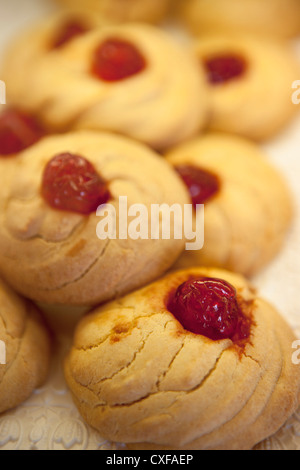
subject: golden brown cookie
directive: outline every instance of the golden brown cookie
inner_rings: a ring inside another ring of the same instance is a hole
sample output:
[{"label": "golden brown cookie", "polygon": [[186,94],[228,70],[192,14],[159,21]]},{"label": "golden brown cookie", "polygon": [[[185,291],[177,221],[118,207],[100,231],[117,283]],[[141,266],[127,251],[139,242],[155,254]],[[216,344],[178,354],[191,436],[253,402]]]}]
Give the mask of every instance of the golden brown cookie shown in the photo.
[{"label": "golden brown cookie", "polygon": [[180,11],[181,17],[192,31],[197,34],[204,34],[212,32],[247,32],[262,35],[283,38],[287,38],[295,36],[300,33],[300,5],[298,0],[181,0],[180,5]]},{"label": "golden brown cookie", "polygon": [[292,220],[293,206],[291,195],[284,178],[268,160],[266,156],[256,144],[243,138],[220,133],[211,133],[192,140],[171,150],[166,155],[168,161],[175,167],[186,183],[192,197],[193,204],[204,204],[204,247],[200,250],[185,250],[175,265],[180,268],[195,266],[218,266],[250,276],[255,274],[270,262],[278,253],[282,247]]},{"label": "golden brown cookie", "polygon": [[[15,289],[33,300],[50,304],[90,305],[108,300],[154,280],[168,269],[184,249],[184,239],[174,239],[171,228],[169,240],[162,237],[162,221],[157,218],[158,238],[152,237],[152,204],[171,206],[176,203],[181,207],[190,201],[185,186],[170,164],[147,147],[124,137],[88,131],[79,131],[73,133],[46,137],[22,153],[16,162],[10,178],[8,190],[0,191],[1,217],[0,240],[0,271]],[[97,210],[102,204],[102,211]]]},{"label": "golden brown cookie", "polygon": [[124,0],[85,0],[84,4],[81,0],[59,0],[57,1],[69,11],[79,13],[90,13],[99,24],[114,23],[120,23],[136,21],[155,23],[163,19],[168,13],[172,0],[126,0],[124,3]]},{"label": "golden brown cookie", "polygon": [[202,68],[205,67],[211,102],[211,110],[208,126],[209,130],[223,131],[232,133],[256,140],[264,140],[274,137],[287,126],[298,111],[298,107],[291,101],[291,85],[299,75],[300,65],[289,46],[284,43],[252,36],[238,35],[224,35],[217,33],[213,35],[201,37],[195,40],[195,51]]},{"label": "golden brown cookie", "polygon": [[[158,149],[169,147],[194,135],[206,124],[208,113],[207,85],[204,73],[190,48],[181,44],[170,34],[156,27],[144,24],[130,24],[94,30],[68,42],[62,47],[47,52],[33,63],[27,62],[27,56],[35,57],[31,49],[38,46],[32,46],[32,42],[39,44],[44,39],[44,33],[38,33],[28,41],[22,37],[14,49],[14,57],[21,56],[25,72],[21,79],[15,75],[15,68],[9,58],[6,63],[4,75],[7,83],[7,94],[11,102],[38,116],[45,126],[55,130],[78,129],[107,130],[126,135]],[[34,89],[34,93],[27,92]]]},{"label": "golden brown cookie", "polygon": [[0,337],[1,343],[0,348],[2,353],[0,357],[0,397],[0,413],[15,407],[27,399],[35,389],[41,386],[44,382],[47,376],[50,358],[50,335],[37,309],[29,302],[21,298],[14,292],[1,279],[0,284],[0,298],[1,302],[0,313]]},{"label": "golden brown cookie", "polygon": [[55,55],[69,43],[76,38],[94,29],[96,26],[93,18],[83,13],[80,15],[59,12],[42,21],[34,23],[30,28],[26,28],[15,35],[5,51],[3,61],[1,64],[1,77],[6,83],[7,100],[18,109],[25,95],[29,100],[34,94],[34,89],[32,86],[32,76],[34,76],[36,66],[41,60],[49,55]]},{"label": "golden brown cookie", "polygon": [[271,305],[259,297],[243,276],[216,269],[196,268],[173,273],[154,283],[114,302],[108,303],[82,318],[76,330],[72,347],[65,361],[65,376],[75,402],[84,419],[106,439],[127,444],[129,449],[239,449],[250,449],[258,442],[277,431],[297,408],[300,382],[300,368],[292,363],[291,347],[294,337],[290,327]]}]

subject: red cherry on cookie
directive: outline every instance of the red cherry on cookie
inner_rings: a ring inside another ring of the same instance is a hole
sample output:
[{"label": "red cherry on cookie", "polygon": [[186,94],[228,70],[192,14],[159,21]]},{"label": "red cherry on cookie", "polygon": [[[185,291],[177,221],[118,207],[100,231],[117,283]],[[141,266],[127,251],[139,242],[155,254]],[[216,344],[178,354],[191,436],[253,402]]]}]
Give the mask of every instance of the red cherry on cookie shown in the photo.
[{"label": "red cherry on cookie", "polygon": [[67,22],[63,24],[57,32],[53,40],[52,49],[58,48],[64,45],[73,39],[89,31],[89,28],[84,24],[78,20],[72,19]]},{"label": "red cherry on cookie", "polygon": [[168,298],[167,308],[176,318],[186,330],[196,334],[200,334],[214,340],[229,338],[235,341],[241,340],[247,338],[250,332],[250,320],[246,318],[238,305],[235,288],[225,281],[217,278],[205,278],[192,279],[187,281],[180,285],[174,293]]},{"label": "red cherry on cookie", "polygon": [[208,58],[204,60],[204,65],[207,71],[208,79],[211,84],[216,85],[224,83],[236,78],[241,77],[245,73],[247,68],[247,64],[244,58],[240,56],[232,54],[227,54]]},{"label": "red cherry on cookie", "polygon": [[89,214],[95,211],[99,205],[104,204],[109,200],[110,196],[107,186],[107,184],[97,172],[91,163],[83,157],[69,153],[62,153],[51,159],[44,170],[41,189],[42,195],[49,205],[57,209],[85,214]]},{"label": "red cherry on cookie", "polygon": [[39,140],[44,134],[44,132],[35,119],[31,116],[22,111],[12,108],[8,108],[0,114],[0,156],[8,156],[13,155],[29,147]]},{"label": "red cherry on cookie", "polygon": [[197,204],[202,204],[216,195],[220,188],[220,182],[218,177],[212,173],[200,168],[187,165],[180,165],[174,168],[181,177],[187,187],[189,191],[193,206],[196,207]]},{"label": "red cherry on cookie", "polygon": [[138,49],[132,44],[122,39],[110,38],[101,43],[95,51],[92,66],[92,74],[104,81],[111,82],[122,80],[137,74],[144,70],[146,66],[146,61]]}]

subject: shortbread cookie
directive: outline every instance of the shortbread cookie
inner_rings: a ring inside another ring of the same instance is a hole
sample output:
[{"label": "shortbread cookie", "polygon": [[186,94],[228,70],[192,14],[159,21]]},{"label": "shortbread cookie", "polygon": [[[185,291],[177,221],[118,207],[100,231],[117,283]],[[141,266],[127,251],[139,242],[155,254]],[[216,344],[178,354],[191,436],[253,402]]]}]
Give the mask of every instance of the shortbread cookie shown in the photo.
[{"label": "shortbread cookie", "polygon": [[205,68],[208,82],[210,86],[211,110],[209,128],[213,130],[224,131],[233,133],[257,140],[269,139],[285,128],[298,111],[298,107],[293,104],[291,97],[291,85],[299,75],[300,65],[289,48],[284,44],[269,40],[247,36],[224,36],[218,35],[204,37],[196,40],[195,48],[199,61]]},{"label": "shortbread cookie", "polygon": [[[124,137],[88,131],[46,137],[22,153],[21,158],[17,159],[8,191],[0,192],[1,215],[0,242],[0,271],[14,288],[33,300],[50,304],[90,305],[106,301],[152,281],[168,269],[184,249],[184,239],[175,239],[171,225],[169,238],[163,239],[162,220],[152,218],[151,204],[172,206],[177,203],[180,208],[189,201],[188,193],[183,183],[170,164],[147,147]],[[152,219],[155,233],[152,238]],[[102,204],[102,211],[96,211]]]},{"label": "shortbread cookie", "polygon": [[48,373],[50,358],[51,342],[48,330],[36,308],[29,302],[21,298],[14,292],[1,279],[0,284],[0,297],[1,301],[0,314],[0,338],[1,342],[0,349],[0,413],[15,407],[27,399],[35,389],[39,387],[44,383]]},{"label": "shortbread cookie", "polygon": [[85,13],[89,12],[100,24],[113,23],[120,23],[136,21],[155,23],[163,19],[168,13],[172,0],[105,0],[87,0],[83,2],[80,0],[57,0],[61,5],[66,7],[69,11],[79,13]]},{"label": "shortbread cookie", "polygon": [[272,306],[259,297],[242,276],[216,269],[195,268],[174,273],[117,301],[106,304],[82,318],[76,330],[72,347],[65,360],[65,376],[75,402],[84,419],[106,439],[110,441],[126,443],[130,449],[250,449],[257,443],[278,430],[297,408],[300,383],[300,368],[292,363],[291,350],[294,337],[291,329]]},{"label": "shortbread cookie", "polygon": [[[95,24],[92,18],[83,13],[79,16],[62,13],[58,13],[40,22],[34,24],[15,36],[5,52],[3,63],[1,63],[1,78],[6,82],[6,89],[7,99],[18,108],[26,95],[29,101],[36,91],[32,85],[32,77],[35,73],[35,67],[41,60],[49,55],[55,55],[71,41],[76,38],[95,28]],[[55,73],[52,79],[54,83],[49,86],[54,86]]]},{"label": "shortbread cookie", "polygon": [[180,15],[195,34],[204,34],[212,32],[247,32],[266,36],[270,36],[282,38],[287,38],[295,36],[300,33],[300,2],[297,0],[181,0],[180,7]]},{"label": "shortbread cookie", "polygon": [[[206,78],[202,69],[189,47],[183,46],[169,34],[153,26],[142,24],[132,24],[94,30],[69,42],[63,47],[44,55],[43,59],[37,60],[34,66],[26,70],[26,80],[35,93],[29,93],[23,89],[22,93],[15,93],[14,82],[7,77],[7,82],[11,84],[6,90],[11,101],[17,100],[18,104],[41,118],[45,126],[55,130],[78,129],[107,130],[129,136],[158,149],[166,148],[194,135],[206,124],[208,112],[208,102]],[[31,44],[23,41],[19,48],[31,49]]]},{"label": "shortbread cookie", "polygon": [[200,250],[186,250],[177,262],[176,267],[207,266],[218,266],[250,276],[256,273],[264,267],[278,254],[285,240],[293,215],[292,198],[284,178],[268,160],[266,156],[257,145],[245,139],[220,133],[210,133],[175,148],[165,155],[169,162],[174,165],[189,189],[193,205],[204,204],[204,247]]}]

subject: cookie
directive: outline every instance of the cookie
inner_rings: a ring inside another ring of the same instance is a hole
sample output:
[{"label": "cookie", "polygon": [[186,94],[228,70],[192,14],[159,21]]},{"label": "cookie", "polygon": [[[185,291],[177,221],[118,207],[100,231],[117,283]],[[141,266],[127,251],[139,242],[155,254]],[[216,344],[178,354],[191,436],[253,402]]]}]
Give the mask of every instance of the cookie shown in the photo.
[{"label": "cookie", "polygon": [[38,310],[29,302],[19,296],[1,280],[0,283],[0,296],[1,300],[0,319],[0,335],[1,345],[4,346],[4,356],[0,362],[0,414],[19,405],[29,397],[35,389],[43,385],[48,373],[51,349],[51,341],[49,332]]},{"label": "cookie", "polygon": [[[1,215],[0,242],[0,272],[17,291],[38,302],[50,304],[88,306],[114,298],[153,280],[165,272],[183,251],[185,242],[184,238],[176,239],[171,224],[169,238],[162,235],[163,221],[152,216],[152,205],[177,205],[181,209],[190,199],[183,183],[172,167],[162,157],[143,145],[121,136],[89,131],[79,131],[73,133],[45,137],[25,151],[16,161],[9,183],[9,189],[0,193]],[[159,231],[152,238],[152,223]]]},{"label": "cookie", "polygon": [[177,170],[189,189],[194,208],[199,204],[204,204],[204,247],[199,250],[185,250],[175,267],[208,266],[222,267],[249,276],[254,275],[274,259],[282,248],[293,218],[293,206],[292,197],[284,177],[269,161],[267,157],[256,144],[243,138],[220,133],[209,133],[173,149],[166,154],[166,158]]},{"label": "cookie", "polygon": [[300,369],[292,363],[291,348],[294,336],[290,327],[274,308],[259,296],[242,276],[217,269],[196,268],[173,273],[138,291],[101,307],[82,318],[76,329],[72,346],[65,360],[65,376],[75,403],[84,419],[106,439],[127,444],[128,449],[166,449],[247,450],[279,429],[298,407]]},{"label": "cookie", "polygon": [[298,107],[293,104],[291,97],[291,87],[299,73],[299,62],[287,45],[273,40],[241,35],[235,36],[221,35],[217,33],[196,39],[195,44],[195,51],[201,66],[205,67],[207,80],[210,89],[211,107],[208,129],[233,133],[255,140],[260,141],[272,138],[285,129],[298,112]]},{"label": "cookie", "polygon": [[268,36],[282,38],[288,38],[296,36],[300,33],[300,5],[298,0],[189,0],[183,0],[180,4],[180,14],[186,25],[196,34],[204,34],[214,32],[224,32],[228,33],[237,32],[247,32],[263,36]]},{"label": "cookie", "polygon": [[8,102],[16,107],[20,107],[24,95],[29,99],[34,95],[34,88],[32,88],[32,77],[35,73],[35,67],[41,60],[49,55],[55,55],[69,43],[76,38],[94,29],[96,25],[93,18],[83,13],[80,15],[64,13],[57,13],[44,20],[33,23],[30,28],[22,30],[14,36],[4,53],[3,60],[1,64],[1,77],[6,84],[6,92]]},{"label": "cookie", "polygon": [[88,0],[83,3],[81,0],[59,0],[59,3],[68,10],[77,13],[86,13],[88,12],[101,24],[113,23],[112,24],[136,21],[155,23],[161,21],[167,14],[170,8],[171,0],[130,0],[125,2],[122,0]]},{"label": "cookie", "polygon": [[[11,76],[14,68],[7,65],[6,69],[7,93],[10,101],[37,115],[45,126],[55,131],[86,129],[111,131],[131,137],[159,150],[180,142],[198,133],[206,124],[208,113],[207,85],[204,73],[190,48],[176,40],[172,35],[156,27],[144,24],[130,24],[110,27],[91,31],[46,54],[32,66],[24,67],[26,74],[20,90]],[[19,47],[30,56],[32,37],[30,43],[25,40],[20,40]],[[39,43],[40,39],[37,35],[34,42]],[[14,56],[19,56],[17,47]],[[27,93],[32,88],[35,93]],[[179,74],[179,68],[185,72]]]}]

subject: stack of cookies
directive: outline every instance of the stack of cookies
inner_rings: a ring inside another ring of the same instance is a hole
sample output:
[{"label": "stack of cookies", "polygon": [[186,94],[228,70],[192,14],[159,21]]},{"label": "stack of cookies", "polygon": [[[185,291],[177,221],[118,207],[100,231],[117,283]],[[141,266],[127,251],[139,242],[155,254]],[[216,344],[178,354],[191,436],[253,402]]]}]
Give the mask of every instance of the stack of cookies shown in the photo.
[{"label": "stack of cookies", "polygon": [[[8,48],[0,73],[6,84],[7,100],[0,113],[0,164],[3,180],[0,190],[0,272],[1,280],[0,339],[6,340],[6,364],[0,364],[0,413],[20,405],[46,378],[52,354],[49,321],[58,336],[65,318],[74,312],[75,331],[68,331],[72,344],[64,362],[65,379],[82,418],[108,441],[124,443],[128,449],[249,449],[277,431],[299,406],[300,370],[291,360],[291,350],[295,335],[284,317],[255,291],[251,281],[281,253],[294,220],[294,202],[288,183],[261,148],[261,144],[277,136],[292,122],[298,109],[291,101],[291,85],[299,77],[300,65],[293,53],[290,40],[300,34],[299,1],[198,0],[166,1],[131,0],[125,4],[119,0],[91,0],[87,2],[60,0],[57,13],[17,37]],[[178,230],[175,214],[180,214],[181,229],[188,224],[190,230]],[[203,244],[190,243],[203,237]]]}]

